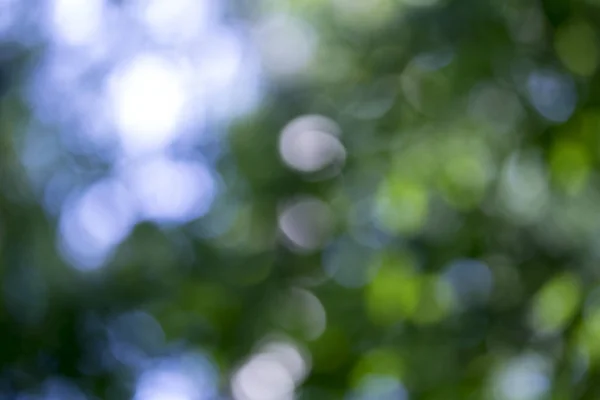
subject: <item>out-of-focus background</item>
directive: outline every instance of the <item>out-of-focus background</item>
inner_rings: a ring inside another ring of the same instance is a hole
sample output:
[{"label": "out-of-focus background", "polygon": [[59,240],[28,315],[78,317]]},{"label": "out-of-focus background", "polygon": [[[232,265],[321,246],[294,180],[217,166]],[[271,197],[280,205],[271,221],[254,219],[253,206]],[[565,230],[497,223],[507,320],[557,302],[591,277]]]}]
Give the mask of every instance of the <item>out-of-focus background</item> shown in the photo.
[{"label": "out-of-focus background", "polygon": [[0,399],[35,400],[338,400],[543,400],[600,399],[600,87],[600,1],[583,0],[0,0]]}]

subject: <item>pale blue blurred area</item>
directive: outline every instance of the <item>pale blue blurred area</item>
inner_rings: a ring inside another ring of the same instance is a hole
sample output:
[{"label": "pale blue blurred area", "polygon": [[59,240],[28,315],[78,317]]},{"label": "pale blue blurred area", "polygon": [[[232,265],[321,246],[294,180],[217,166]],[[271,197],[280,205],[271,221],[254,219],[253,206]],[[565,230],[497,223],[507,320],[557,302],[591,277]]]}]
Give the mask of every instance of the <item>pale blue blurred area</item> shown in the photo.
[{"label": "pale blue blurred area", "polygon": [[551,121],[559,123],[568,120],[576,108],[577,102],[577,93],[575,88],[575,84],[570,76],[561,74],[553,71],[542,70],[532,72],[529,77],[527,83],[527,88],[533,105],[541,115]]},{"label": "pale blue blurred area", "polygon": [[[208,213],[215,198],[223,188],[214,166],[227,150],[219,143],[230,120],[253,111],[260,100],[261,73],[256,51],[247,39],[248,25],[226,16],[228,3],[211,0],[141,0],[122,2],[99,0],[50,0],[29,2],[35,9],[26,8],[23,2],[3,0],[0,4],[0,41],[25,43],[40,47],[35,65],[31,70],[23,93],[32,107],[33,117],[18,144],[29,179],[49,214],[59,218],[59,238],[57,245],[64,258],[78,270],[96,270],[108,262],[117,246],[125,240],[136,225],[144,221],[171,225],[184,224]],[[27,20],[35,24],[36,29],[24,31]]]},{"label": "pale blue blurred area", "polygon": [[[46,0],[24,1],[0,0],[0,59],[13,43],[35,50],[35,59],[27,71],[21,93],[33,114],[16,139],[16,147],[31,187],[50,218],[57,222],[56,247],[65,261],[83,273],[100,272],[111,260],[120,244],[125,242],[139,223],[148,222],[168,228],[188,223],[208,214],[225,188],[214,166],[228,153],[223,136],[230,122],[255,110],[262,96],[261,69],[257,53],[248,39],[248,24],[228,16],[229,3],[215,0],[139,0],[122,2],[103,0]],[[185,343],[169,343],[155,317],[142,309],[109,317],[91,316],[82,328],[89,344],[80,369],[90,374],[124,370],[122,385],[110,389],[115,397],[131,392],[136,400],[210,400],[218,398],[220,376],[214,362],[197,350],[187,349]],[[3,287],[8,304],[26,325],[35,323],[45,311],[46,295],[42,279],[36,281],[29,272],[26,286],[16,272]],[[67,381],[52,380],[34,393],[20,395],[19,400],[87,400],[85,393]],[[223,206],[211,214],[214,220],[224,220],[235,210]],[[27,302],[27,313],[17,312]]]},{"label": "pale blue blurred area", "polygon": [[[557,126],[570,120],[586,100],[577,79],[557,66],[543,66],[516,52],[506,70],[476,78],[458,95],[459,78],[470,75],[471,67],[463,67],[464,49],[444,40],[411,50],[401,37],[395,45],[402,53],[361,54],[360,37],[385,25],[387,11],[418,9],[445,3],[437,0],[380,0],[373,3],[348,0],[247,0],[252,18],[239,19],[228,0],[0,0],[0,61],[11,57],[12,47],[26,48],[32,58],[9,95],[25,99],[28,117],[15,116],[14,148],[33,196],[51,222],[52,232],[28,232],[35,246],[49,245],[70,268],[62,271],[29,269],[29,258],[5,274],[2,289],[7,312],[27,328],[50,318],[60,293],[81,290],[82,308],[95,309],[81,323],[80,373],[87,376],[115,375],[105,396],[141,400],[295,400],[314,369],[318,379],[329,359],[339,357],[349,379],[337,398],[352,400],[409,400],[412,381],[397,371],[350,371],[371,339],[359,342],[340,320],[377,325],[392,336],[405,327],[453,322],[497,304],[498,288],[519,289],[520,279],[515,266],[499,266],[458,246],[456,254],[445,249],[472,239],[459,237],[473,209],[523,227],[548,220],[549,209],[559,210],[567,227],[576,211],[554,204],[550,175],[563,169],[561,157],[550,169],[536,150],[518,145],[529,112],[541,126]],[[546,398],[551,390],[554,362],[536,353],[507,353],[482,339],[490,322],[471,322],[473,334],[461,334],[460,342],[481,343],[493,357],[477,362],[494,365],[484,383],[496,400],[534,400]],[[20,395],[17,400],[92,400],[81,383],[50,377],[37,389]],[[542,28],[514,16],[514,40],[529,43],[540,39]],[[249,287],[260,291],[270,274],[277,279],[277,297],[264,289],[271,315],[252,303]],[[239,353],[236,336],[223,343],[194,342],[197,325],[221,338],[241,329]],[[395,260],[395,251],[411,253],[409,240],[423,237],[423,261]],[[210,276],[189,277],[182,272],[179,283],[163,271],[190,272],[192,263],[221,271]],[[116,294],[102,292],[103,283],[110,280],[121,297],[120,309],[96,310]],[[156,294],[156,304],[129,304],[127,292]],[[436,348],[417,357],[431,361],[414,375],[438,369]],[[253,326],[272,324],[296,337],[272,337]],[[311,21],[311,5],[332,11],[331,21]],[[543,229],[538,236],[550,242],[567,241],[561,230]],[[257,118],[238,132],[229,132],[233,123],[256,112]],[[309,100],[297,100],[292,82],[306,84]],[[264,100],[281,88],[281,111]],[[364,300],[366,307],[346,312],[337,302],[354,306],[352,299]],[[159,304],[161,292],[172,291],[171,307]],[[512,252],[502,238],[488,246]],[[259,317],[238,315],[254,306]],[[231,346],[231,354],[218,354],[220,346]],[[388,69],[379,57],[399,64]],[[595,196],[584,204],[592,214]],[[554,303],[540,305],[552,315]],[[49,254],[53,251],[36,249],[31,254]],[[591,171],[585,158],[581,170]],[[322,335],[324,345],[312,347]],[[493,225],[484,234],[496,235]],[[389,129],[390,137],[375,133]]]}]

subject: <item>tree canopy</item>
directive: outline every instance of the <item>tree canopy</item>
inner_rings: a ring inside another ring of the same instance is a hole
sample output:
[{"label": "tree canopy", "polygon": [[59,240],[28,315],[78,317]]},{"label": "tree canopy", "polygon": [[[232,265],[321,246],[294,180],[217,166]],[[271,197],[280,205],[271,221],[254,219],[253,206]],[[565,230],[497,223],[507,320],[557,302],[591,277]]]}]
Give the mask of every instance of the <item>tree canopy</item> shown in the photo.
[{"label": "tree canopy", "polygon": [[0,0],[0,259],[0,399],[270,400],[465,399],[529,400],[596,399],[600,394],[600,299],[599,295],[600,163],[600,3],[595,0],[372,0],[148,1]]}]

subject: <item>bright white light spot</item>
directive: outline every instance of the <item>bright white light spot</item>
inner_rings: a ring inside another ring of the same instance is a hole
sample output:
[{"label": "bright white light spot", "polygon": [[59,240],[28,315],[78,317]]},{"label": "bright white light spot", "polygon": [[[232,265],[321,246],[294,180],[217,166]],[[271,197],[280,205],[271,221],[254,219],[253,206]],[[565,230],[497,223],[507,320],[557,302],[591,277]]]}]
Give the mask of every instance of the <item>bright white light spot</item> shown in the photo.
[{"label": "bright white light spot", "polygon": [[210,400],[216,397],[216,374],[209,362],[204,358],[200,356],[189,355],[181,358],[163,360],[145,371],[141,376],[138,381],[134,400]]},{"label": "bright white light spot", "polygon": [[294,248],[300,251],[312,251],[324,245],[329,238],[333,227],[333,217],[329,206],[323,202],[315,198],[304,198],[297,200],[290,204],[285,206],[279,216],[279,228]]},{"label": "bright white light spot", "polygon": [[317,44],[316,36],[310,26],[303,21],[287,16],[277,16],[269,19],[260,24],[257,30],[257,39],[264,64],[267,69],[276,76],[289,77],[300,73],[306,70],[313,58]]},{"label": "bright white light spot", "polygon": [[253,358],[245,365],[240,369],[234,378],[232,390],[235,400],[292,400],[295,387],[295,383],[289,371],[275,359],[265,355],[258,355]]},{"label": "bright white light spot", "polygon": [[56,39],[70,45],[77,46],[87,44],[98,36],[101,31],[103,20],[104,4],[104,0],[52,0],[50,6],[50,23],[52,32]]},{"label": "bright white light spot", "polygon": [[174,161],[161,157],[148,160],[123,171],[124,178],[137,201],[137,205],[143,218],[159,222],[187,222],[203,215],[208,211],[216,194],[216,184],[211,172],[204,164],[197,162]]},{"label": "bright white light spot", "polygon": [[290,343],[284,342],[272,342],[263,346],[260,351],[242,366],[235,374],[232,379],[232,392],[235,400],[293,400],[296,385],[304,379],[308,372],[308,368],[305,358],[299,349]]},{"label": "bright white light spot", "polygon": [[109,79],[107,100],[112,109],[116,125],[120,132],[123,148],[128,154],[160,150],[169,145],[178,135],[178,129],[184,121],[188,95],[182,70],[160,57],[149,55],[135,57],[121,69],[116,71]]},{"label": "bright white light spot", "polygon": [[496,374],[494,384],[494,394],[498,400],[539,400],[544,399],[550,388],[550,380],[548,376],[548,372],[549,367],[546,361],[537,355],[527,355],[511,360]]},{"label": "bright white light spot", "polygon": [[307,365],[307,357],[304,351],[303,351],[290,342],[284,341],[276,341],[265,344],[261,349],[261,353],[270,357],[271,357],[285,367],[292,377],[295,383],[299,383],[305,379],[309,371],[309,365]]},{"label": "bright white light spot", "polygon": [[575,109],[577,101],[577,94],[574,81],[571,77],[551,71],[535,71],[529,77],[527,83],[527,88],[531,102],[538,112],[547,119],[554,122],[564,122],[569,119]]},{"label": "bright white light spot", "polygon": [[197,38],[210,21],[212,9],[214,3],[210,0],[139,0],[135,5],[133,11],[134,15],[141,17],[144,24],[155,40],[162,43],[176,44],[185,43]]},{"label": "bright white light spot", "polygon": [[163,372],[153,373],[152,380],[154,381],[150,384],[141,384],[144,386],[153,386],[149,389],[142,387],[135,399],[146,400],[192,400],[194,395],[194,388],[192,383],[186,377],[176,373]]},{"label": "bright white light spot", "polygon": [[59,227],[61,235],[61,249],[68,259],[81,269],[91,269],[99,267],[105,260],[106,256],[128,235],[136,221],[136,216],[127,192],[119,183],[109,179],[98,183],[90,187],[80,196],[72,201],[68,201],[63,209]]},{"label": "bright white light spot", "polygon": [[318,171],[337,159],[345,157],[345,151],[339,140],[333,136],[325,132],[308,130],[294,135],[281,136],[280,148],[281,154],[286,163],[299,170],[305,172],[311,172]]},{"label": "bright white light spot", "polygon": [[310,115],[296,118],[283,128],[279,142],[279,152],[284,162],[291,167],[302,172],[309,173],[318,172],[335,163],[339,169],[345,160],[346,152],[338,137],[340,130],[336,123],[328,118],[316,115]]}]

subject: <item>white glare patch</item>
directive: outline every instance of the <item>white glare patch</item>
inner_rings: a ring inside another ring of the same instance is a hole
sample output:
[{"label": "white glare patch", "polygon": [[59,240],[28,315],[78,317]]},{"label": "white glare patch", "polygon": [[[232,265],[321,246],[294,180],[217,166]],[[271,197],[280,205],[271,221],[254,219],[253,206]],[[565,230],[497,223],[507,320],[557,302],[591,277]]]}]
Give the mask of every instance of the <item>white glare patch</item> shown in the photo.
[{"label": "white glare patch", "polygon": [[76,267],[83,269],[93,269],[99,267],[110,253],[130,232],[136,222],[134,210],[127,192],[121,185],[112,180],[104,180],[90,187],[77,198],[72,201],[68,201],[63,208],[59,227],[61,235],[60,246],[63,253]]},{"label": "white glare patch", "polygon": [[577,95],[575,85],[571,77],[551,71],[535,71],[529,77],[527,83],[527,88],[531,102],[538,112],[545,118],[554,122],[564,122],[569,119],[575,110],[577,99]]},{"label": "white glare patch", "polygon": [[289,371],[276,360],[264,355],[254,356],[246,365],[244,365],[234,377],[232,390],[235,400],[292,400],[295,387],[294,381]]},{"label": "white glare patch", "polygon": [[232,378],[232,392],[235,400],[293,400],[296,385],[304,379],[308,372],[308,368],[305,358],[298,348],[290,343],[282,342],[274,342],[266,345],[237,371]]},{"label": "white glare patch", "polygon": [[346,155],[345,149],[338,137],[340,130],[337,124],[328,118],[316,115],[310,115],[296,118],[283,128],[279,141],[279,152],[284,162],[290,167],[302,172],[309,173],[318,172],[335,163],[338,170],[344,162]]},{"label": "white glare patch", "polygon": [[292,343],[288,341],[274,341],[264,345],[261,349],[261,353],[270,357],[282,364],[290,374],[295,382],[298,383],[304,380],[308,374],[309,367],[307,357],[304,351],[297,347]]},{"label": "white glare patch", "polygon": [[211,14],[210,12],[213,5],[212,0],[139,0],[134,8],[133,13],[141,18],[146,27],[153,36],[156,41],[163,43],[177,44],[188,42],[198,37],[198,36],[210,21]]},{"label": "white glare patch", "polygon": [[52,0],[50,6],[50,23],[53,36],[58,40],[70,45],[77,46],[86,44],[98,36],[102,26],[103,20],[104,0]]},{"label": "white glare patch", "polygon": [[187,355],[183,357],[163,360],[147,369],[140,377],[137,384],[134,400],[207,400],[214,399],[217,393],[217,375],[209,361],[198,355]]},{"label": "white glare patch", "polygon": [[285,206],[279,216],[279,228],[294,249],[301,251],[311,251],[317,249],[326,243],[330,236],[333,226],[333,218],[331,210],[327,204],[315,198],[303,198],[295,201]]},{"label": "white glare patch", "polygon": [[495,397],[499,400],[539,400],[543,399],[550,389],[549,367],[546,361],[542,358],[536,355],[526,355],[512,360],[504,365],[495,376],[493,388]]},{"label": "white glare patch", "polygon": [[263,62],[266,68],[276,76],[285,77],[289,77],[300,73],[306,70],[313,58],[316,48],[317,41],[314,33],[310,26],[303,21],[287,16],[276,16],[261,23],[258,28],[256,34]]},{"label": "white glare patch", "polygon": [[120,132],[123,148],[128,154],[159,150],[169,145],[177,137],[178,131],[184,121],[188,97],[183,75],[181,70],[161,57],[150,55],[143,55],[135,58],[127,63],[122,69],[118,70],[108,79],[108,101],[113,113],[116,125]]},{"label": "white glare patch", "polygon": [[184,223],[204,215],[210,208],[216,193],[216,183],[210,171],[204,164],[197,162],[173,161],[163,157],[151,159],[124,171],[124,178],[137,201],[138,208],[143,218],[159,222],[169,222]]}]

